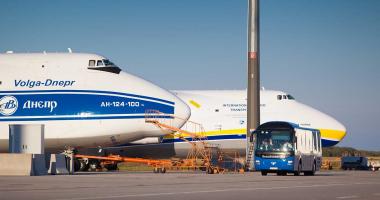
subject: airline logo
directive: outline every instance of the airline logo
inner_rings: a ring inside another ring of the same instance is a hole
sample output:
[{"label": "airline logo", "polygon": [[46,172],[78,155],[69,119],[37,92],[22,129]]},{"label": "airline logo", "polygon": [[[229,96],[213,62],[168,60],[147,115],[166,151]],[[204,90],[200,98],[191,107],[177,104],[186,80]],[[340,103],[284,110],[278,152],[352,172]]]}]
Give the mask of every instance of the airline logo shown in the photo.
[{"label": "airline logo", "polygon": [[57,80],[47,79],[43,81],[23,80],[16,80],[14,81],[15,85],[15,87],[26,87],[31,88],[43,86],[48,87],[63,87],[63,88],[71,86],[75,83],[75,81],[69,80]]},{"label": "airline logo", "polygon": [[147,97],[130,94],[102,91],[93,91],[85,90],[81,91],[69,90],[42,90],[38,91],[24,91],[2,92],[11,94],[5,95],[0,95],[0,121],[11,121],[13,120],[22,121],[57,120],[68,120],[107,119],[145,118],[145,111],[151,109],[158,110],[163,113],[174,114],[174,103],[159,99],[148,99],[152,97]]},{"label": "airline logo", "polygon": [[18,107],[18,103],[17,99],[13,96],[5,96],[0,99],[0,113],[7,116],[11,115],[17,111]]},{"label": "airline logo", "polygon": [[45,109],[49,110],[50,113],[53,112],[54,109],[57,108],[58,104],[57,101],[33,101],[27,100],[23,105],[23,109]]}]

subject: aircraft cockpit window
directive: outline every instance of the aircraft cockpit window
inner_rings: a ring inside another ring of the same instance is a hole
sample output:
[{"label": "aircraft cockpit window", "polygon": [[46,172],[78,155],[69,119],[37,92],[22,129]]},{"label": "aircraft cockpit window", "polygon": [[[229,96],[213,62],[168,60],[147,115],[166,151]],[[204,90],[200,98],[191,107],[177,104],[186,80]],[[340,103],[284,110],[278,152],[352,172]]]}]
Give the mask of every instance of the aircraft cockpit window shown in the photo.
[{"label": "aircraft cockpit window", "polygon": [[277,99],[279,100],[282,100],[282,95],[277,95]]},{"label": "aircraft cockpit window", "polygon": [[103,59],[104,64],[107,66],[115,66],[115,64],[110,61],[106,59]]},{"label": "aircraft cockpit window", "polygon": [[95,60],[89,60],[89,66],[91,67],[95,66]]},{"label": "aircraft cockpit window", "polygon": [[289,95],[286,95],[289,100],[294,100],[296,99],[292,96],[288,94]]},{"label": "aircraft cockpit window", "polygon": [[287,96],[285,95],[283,95],[283,99],[287,99]]},{"label": "aircraft cockpit window", "polygon": [[102,60],[98,60],[97,62],[97,66],[104,66],[103,61]]},{"label": "aircraft cockpit window", "polygon": [[121,69],[113,63],[110,61],[106,59],[102,59],[104,60],[97,60],[96,63],[96,67],[95,64],[95,60],[91,60],[89,61],[89,65],[88,69],[93,70],[95,70],[107,72],[118,74],[120,73]]}]

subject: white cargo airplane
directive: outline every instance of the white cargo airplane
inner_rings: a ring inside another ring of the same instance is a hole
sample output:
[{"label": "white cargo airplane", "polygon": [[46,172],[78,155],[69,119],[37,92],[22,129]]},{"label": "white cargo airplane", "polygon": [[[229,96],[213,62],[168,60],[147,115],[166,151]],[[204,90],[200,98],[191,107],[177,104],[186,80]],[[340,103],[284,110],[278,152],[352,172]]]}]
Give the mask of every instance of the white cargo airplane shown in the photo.
[{"label": "white cargo airplane", "polygon": [[[56,151],[71,147],[75,148],[118,145],[147,137],[157,137],[163,134],[161,130],[154,126],[147,126],[144,119],[145,111],[150,109],[157,110],[163,113],[181,116],[184,120],[190,117],[190,109],[185,103],[170,92],[159,87],[145,80],[122,71],[120,68],[104,57],[95,54],[75,53],[17,53],[10,52],[0,55],[0,152],[8,152],[9,124],[45,124],[45,147],[47,151]],[[176,119],[172,124],[177,127],[181,127],[186,122]]]},{"label": "white cargo airplane", "polygon": [[[244,156],[246,149],[246,114],[247,110],[246,99],[246,90],[210,90],[208,91],[172,91],[179,97],[189,105],[191,109],[191,116],[189,120],[203,125],[207,137],[210,143],[219,144],[222,149],[237,151]],[[281,91],[261,90],[261,124],[270,121],[284,121],[297,124],[302,127],[311,128],[320,130],[322,138],[322,145],[326,147],[335,145],[345,137],[346,133],[346,128],[339,122],[330,116],[297,101],[290,95]],[[124,152],[131,156],[162,157],[178,156],[179,157],[186,157],[190,145],[179,138],[175,138],[172,136],[166,136],[163,138],[148,138],[138,141],[133,142],[134,146],[125,147]]]}]

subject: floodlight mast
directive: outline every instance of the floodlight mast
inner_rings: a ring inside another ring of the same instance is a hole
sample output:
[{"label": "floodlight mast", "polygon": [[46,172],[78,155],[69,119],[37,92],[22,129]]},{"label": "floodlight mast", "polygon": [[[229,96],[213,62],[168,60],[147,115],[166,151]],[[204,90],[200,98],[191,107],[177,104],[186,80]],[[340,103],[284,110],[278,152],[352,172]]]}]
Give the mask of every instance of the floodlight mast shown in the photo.
[{"label": "floodlight mast", "polygon": [[[254,148],[250,152],[249,148],[252,144],[256,142],[255,135],[251,138],[252,133],[260,124],[260,82],[259,53],[259,0],[249,0],[248,4],[249,8],[248,17],[248,77],[247,100],[247,151],[246,153],[248,165],[250,170],[254,170]],[[248,157],[251,156],[251,158]]]}]

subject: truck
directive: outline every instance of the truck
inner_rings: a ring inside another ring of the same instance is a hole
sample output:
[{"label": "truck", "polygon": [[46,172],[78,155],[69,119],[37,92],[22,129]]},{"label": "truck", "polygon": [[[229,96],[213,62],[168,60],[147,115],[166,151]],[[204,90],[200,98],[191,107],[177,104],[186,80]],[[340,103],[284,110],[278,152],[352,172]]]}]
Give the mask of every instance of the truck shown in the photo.
[{"label": "truck", "polygon": [[366,157],[362,156],[343,156],[341,159],[341,165],[343,170],[369,170],[376,171],[380,169],[380,160],[370,159]]}]

